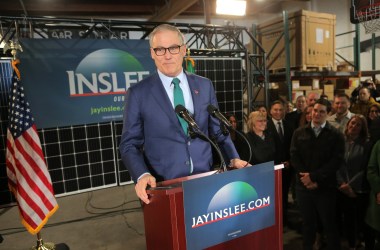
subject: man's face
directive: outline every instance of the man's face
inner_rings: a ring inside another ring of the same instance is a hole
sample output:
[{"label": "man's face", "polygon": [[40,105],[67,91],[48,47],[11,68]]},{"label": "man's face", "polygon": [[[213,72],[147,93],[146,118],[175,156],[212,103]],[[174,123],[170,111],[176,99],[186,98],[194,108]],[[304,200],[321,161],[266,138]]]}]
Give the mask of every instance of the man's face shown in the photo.
[{"label": "man's face", "polygon": [[[179,38],[177,32],[167,30],[163,30],[156,33],[152,41],[151,56],[155,63],[157,69],[165,75],[169,77],[174,77],[178,75],[182,71],[182,67],[183,59],[186,53],[186,45],[182,45],[180,38]],[[165,54],[161,56],[157,56],[152,48],[167,48],[175,46],[180,46],[181,44],[180,50],[178,54],[171,54],[167,49]]]},{"label": "man's face", "polygon": [[368,89],[364,88],[365,89],[361,89],[359,92],[359,97],[360,101],[365,102],[367,102],[370,98],[370,94]]},{"label": "man's face", "polygon": [[334,102],[334,107],[338,115],[342,115],[346,113],[348,110],[350,106],[350,104],[349,100],[345,97],[335,97]]},{"label": "man's face", "polygon": [[297,98],[296,103],[296,107],[298,111],[303,111],[306,107],[306,99],[303,95],[302,97]]},{"label": "man's face", "polygon": [[314,105],[317,100],[319,99],[318,94],[314,93],[310,93],[307,98],[307,105]]},{"label": "man's face", "polygon": [[271,108],[270,113],[272,117],[273,118],[277,120],[279,120],[283,119],[284,115],[284,106],[280,104],[274,104]]},{"label": "man's face", "polygon": [[312,113],[312,122],[316,125],[321,125],[326,121],[327,115],[327,107],[324,105],[322,105],[318,103],[314,105]]}]

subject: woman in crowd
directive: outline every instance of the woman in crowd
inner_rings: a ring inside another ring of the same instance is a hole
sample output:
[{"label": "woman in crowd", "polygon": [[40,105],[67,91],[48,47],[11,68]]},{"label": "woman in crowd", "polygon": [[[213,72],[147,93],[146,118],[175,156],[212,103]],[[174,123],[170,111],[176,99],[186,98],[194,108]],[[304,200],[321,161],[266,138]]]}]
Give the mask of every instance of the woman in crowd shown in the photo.
[{"label": "woman in crowd", "polygon": [[360,241],[360,235],[364,235],[364,238],[366,249],[372,249],[373,241],[372,235],[369,228],[364,222],[364,218],[368,203],[369,186],[366,177],[366,170],[370,152],[369,138],[367,125],[365,117],[361,115],[354,115],[348,122],[344,133],[345,135],[345,154],[344,163],[337,173],[338,186],[341,193],[338,204],[339,204],[343,221],[344,228],[350,249],[354,249]]},{"label": "woman in crowd", "polygon": [[379,117],[380,113],[380,106],[376,104],[371,104],[373,105],[370,105],[367,116],[367,121],[369,129],[373,120]]},{"label": "woman in crowd", "polygon": [[238,126],[237,120],[235,115],[231,114],[227,114],[226,117],[232,125],[233,129],[229,131],[231,139],[233,142],[238,153],[242,160],[243,159],[248,160],[248,158],[243,158],[245,157],[243,148],[248,146],[247,145],[245,139],[241,136],[244,136],[244,134],[240,128]]},{"label": "woman in crowd", "polygon": [[265,105],[259,105],[256,109],[256,111],[259,111],[265,114],[264,115],[267,119],[268,117],[268,113],[267,109]]},{"label": "woman in crowd", "polygon": [[315,105],[310,105],[306,107],[301,116],[300,121],[299,127],[301,127],[307,124],[311,121],[312,117],[312,113],[313,107]]},{"label": "woman in crowd", "polygon": [[255,111],[250,113],[247,124],[248,126],[248,131],[247,135],[246,135],[251,147],[252,157],[250,163],[253,165],[270,161],[273,161],[274,159],[275,146],[273,138],[269,134],[265,132],[267,125],[267,119],[266,115],[262,112],[258,111]]}]

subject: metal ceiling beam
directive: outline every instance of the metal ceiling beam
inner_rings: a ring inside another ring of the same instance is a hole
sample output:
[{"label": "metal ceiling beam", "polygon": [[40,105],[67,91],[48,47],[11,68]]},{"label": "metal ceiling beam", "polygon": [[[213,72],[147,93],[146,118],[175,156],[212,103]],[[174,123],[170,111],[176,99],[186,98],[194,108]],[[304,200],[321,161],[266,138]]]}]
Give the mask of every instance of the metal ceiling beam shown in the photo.
[{"label": "metal ceiling beam", "polygon": [[68,16],[72,15],[76,16],[101,15],[116,15],[125,16],[133,14],[141,14],[142,15],[151,12],[150,15],[155,12],[149,10],[152,8],[150,4],[136,4],[120,3],[110,4],[106,2],[104,3],[90,3],[92,4],[77,2],[79,3],[74,3],[66,4],[62,2],[54,2],[47,4],[40,4],[28,2],[23,2],[23,0],[20,0],[20,3],[14,2],[0,6],[0,11],[16,15],[35,16],[50,16],[54,15],[63,16]]},{"label": "metal ceiling beam", "polygon": [[190,0],[186,1],[180,0],[171,0],[163,7],[153,16],[149,19],[149,21],[156,22],[164,22],[174,18],[179,15],[193,5],[199,1],[197,0]]}]

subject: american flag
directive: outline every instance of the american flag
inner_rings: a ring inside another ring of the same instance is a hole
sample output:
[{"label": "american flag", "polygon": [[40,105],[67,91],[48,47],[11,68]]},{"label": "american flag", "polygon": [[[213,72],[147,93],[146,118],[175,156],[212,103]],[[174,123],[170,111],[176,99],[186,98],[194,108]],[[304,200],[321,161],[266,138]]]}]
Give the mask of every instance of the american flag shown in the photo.
[{"label": "american flag", "polygon": [[7,140],[6,163],[9,186],[16,198],[22,221],[22,223],[31,234],[35,234],[39,232],[46,223],[49,217],[58,209],[58,205],[54,195],[51,180],[44,157],[36,127],[30,109],[29,104],[25,97],[23,88],[20,84],[19,78],[14,73],[9,102],[9,123],[7,131]]}]

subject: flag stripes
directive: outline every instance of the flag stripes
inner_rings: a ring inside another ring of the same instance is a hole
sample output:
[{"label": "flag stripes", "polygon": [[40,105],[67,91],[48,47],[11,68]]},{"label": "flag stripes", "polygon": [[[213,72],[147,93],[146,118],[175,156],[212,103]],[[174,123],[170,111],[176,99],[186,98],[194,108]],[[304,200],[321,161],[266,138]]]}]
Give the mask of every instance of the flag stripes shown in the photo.
[{"label": "flag stripes", "polygon": [[7,132],[7,147],[6,158],[7,172],[10,188],[16,198],[23,224],[31,234],[37,234],[45,224],[50,216],[58,209],[58,205],[54,196],[51,179],[46,164],[37,130],[30,112],[29,105],[24,96],[23,89],[20,85],[18,78],[14,75],[14,82],[12,88],[9,106],[9,124]]}]

